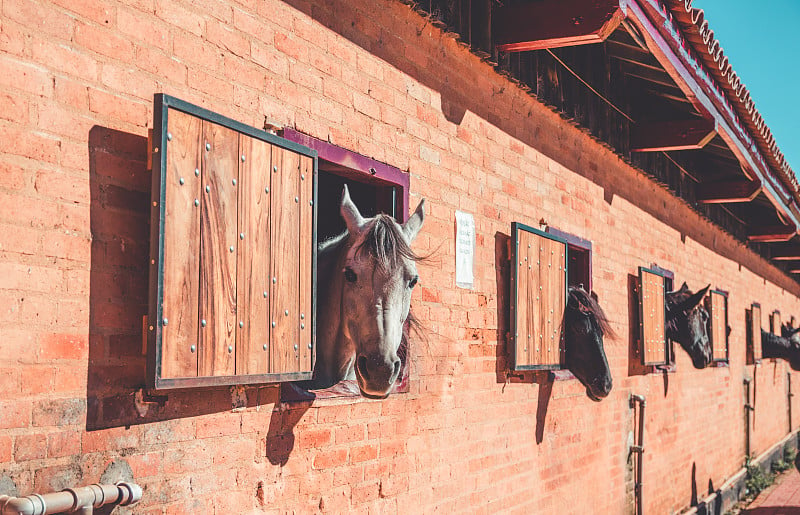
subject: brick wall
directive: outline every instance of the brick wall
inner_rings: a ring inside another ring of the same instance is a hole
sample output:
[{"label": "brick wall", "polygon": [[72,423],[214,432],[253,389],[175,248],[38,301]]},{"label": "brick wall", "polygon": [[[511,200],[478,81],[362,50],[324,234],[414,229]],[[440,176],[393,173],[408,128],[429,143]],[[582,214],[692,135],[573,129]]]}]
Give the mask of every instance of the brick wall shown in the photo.
[{"label": "brick wall", "polygon": [[[758,300],[764,311],[800,315],[797,285],[586,135],[531,98],[399,1],[337,1],[335,14],[325,2],[130,0],[1,0],[0,7],[0,277],[0,493],[26,494],[129,477],[146,487],[136,513],[358,512],[505,511],[520,513],[623,513],[632,511],[632,471],[627,457],[634,417],[627,403],[630,393],[647,395],[645,499],[650,514],[682,509],[740,468],[744,455],[743,378],[753,376],[756,395],[752,448],[757,454],[787,434],[787,365],[766,360],[758,369],[745,365],[745,309]],[[140,325],[147,303],[149,183],[146,137],[155,92],[165,92],[260,128],[265,118],[397,166],[411,173],[411,204],[426,196],[430,214],[415,249],[434,258],[420,266],[421,283],[412,304],[425,327],[425,337],[412,345],[410,391],[382,401],[344,399],[280,405],[276,386],[173,392],[137,405],[136,392],[144,383]],[[600,404],[589,400],[576,380],[554,382],[506,381],[507,283],[499,261],[513,220],[535,225],[539,219],[594,242],[594,287],[620,339],[605,342],[615,388]],[[730,291],[731,359],[729,367],[696,370],[679,347],[675,374],[630,375],[628,277],[651,262],[673,271],[695,289],[709,284]],[[454,214],[456,209],[475,214],[477,234],[475,290],[454,287]],[[800,421],[798,399],[793,423]]]}]

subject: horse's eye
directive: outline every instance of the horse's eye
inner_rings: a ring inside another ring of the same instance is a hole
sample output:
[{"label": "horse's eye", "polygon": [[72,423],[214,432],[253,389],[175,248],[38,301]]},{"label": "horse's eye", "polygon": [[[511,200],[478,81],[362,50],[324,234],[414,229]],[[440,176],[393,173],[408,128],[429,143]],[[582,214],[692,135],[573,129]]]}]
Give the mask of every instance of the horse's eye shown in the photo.
[{"label": "horse's eye", "polygon": [[344,271],[345,279],[349,282],[353,283],[357,281],[357,276],[356,274],[351,268],[347,267]]},{"label": "horse's eye", "polygon": [[414,288],[418,282],[419,276],[416,276],[410,280],[409,283],[409,288]]}]

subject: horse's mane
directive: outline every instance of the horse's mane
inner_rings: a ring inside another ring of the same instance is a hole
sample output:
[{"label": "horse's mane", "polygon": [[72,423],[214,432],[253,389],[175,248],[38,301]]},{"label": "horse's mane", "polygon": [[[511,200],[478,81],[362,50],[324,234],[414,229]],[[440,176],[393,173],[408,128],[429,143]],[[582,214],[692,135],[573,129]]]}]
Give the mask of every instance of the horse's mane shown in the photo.
[{"label": "horse's mane", "polygon": [[394,269],[401,258],[419,262],[422,258],[413,252],[394,219],[387,214],[379,214],[375,218],[362,242],[356,249],[356,256],[367,254],[384,270]]},{"label": "horse's mane", "polygon": [[567,310],[579,311],[589,315],[593,318],[597,327],[602,334],[611,338],[615,338],[615,334],[606,315],[600,306],[591,295],[582,288],[576,287],[569,287],[569,299],[567,306]]}]

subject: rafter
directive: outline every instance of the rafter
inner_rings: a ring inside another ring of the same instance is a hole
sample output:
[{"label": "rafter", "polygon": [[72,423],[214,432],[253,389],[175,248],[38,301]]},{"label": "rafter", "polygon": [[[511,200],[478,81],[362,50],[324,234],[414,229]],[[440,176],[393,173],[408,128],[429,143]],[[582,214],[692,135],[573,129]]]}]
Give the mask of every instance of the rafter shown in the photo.
[{"label": "rafter", "polygon": [[701,204],[750,202],[758,195],[761,190],[761,184],[759,180],[753,181],[743,179],[705,183],[701,183],[696,186],[696,201]]},{"label": "rafter", "polygon": [[602,42],[618,27],[624,17],[618,0],[544,0],[513,6],[505,6],[492,9],[492,32],[498,50],[505,52],[514,52],[536,50]]},{"label": "rafter", "polygon": [[699,118],[694,119],[664,122],[638,124],[631,132],[631,151],[646,152],[698,149],[704,147],[716,134],[713,120]]}]

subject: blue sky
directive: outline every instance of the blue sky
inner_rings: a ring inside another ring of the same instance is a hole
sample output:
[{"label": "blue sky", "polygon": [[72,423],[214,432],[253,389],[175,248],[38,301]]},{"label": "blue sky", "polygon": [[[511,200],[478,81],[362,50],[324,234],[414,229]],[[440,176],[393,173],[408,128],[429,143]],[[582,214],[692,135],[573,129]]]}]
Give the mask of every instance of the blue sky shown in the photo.
[{"label": "blue sky", "polygon": [[757,2],[750,0],[693,0],[693,7],[703,9],[710,27],[721,44],[732,66],[749,90],[757,108],[770,128],[779,146],[796,174],[800,174],[800,141],[798,129],[800,122],[800,31],[800,0],[768,0]]}]

